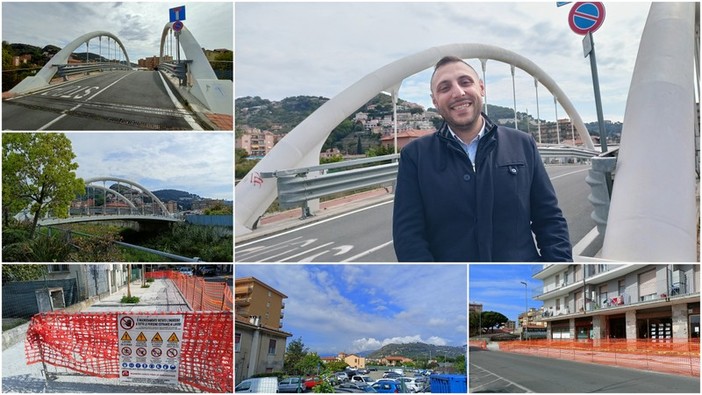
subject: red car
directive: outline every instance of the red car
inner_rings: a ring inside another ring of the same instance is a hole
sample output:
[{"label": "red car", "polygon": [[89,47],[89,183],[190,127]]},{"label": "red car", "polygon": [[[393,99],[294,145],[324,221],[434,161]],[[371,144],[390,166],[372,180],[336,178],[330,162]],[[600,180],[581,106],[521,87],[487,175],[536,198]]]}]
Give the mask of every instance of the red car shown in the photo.
[{"label": "red car", "polygon": [[304,383],[307,390],[310,390],[317,385],[322,383],[322,379],[319,377],[315,376],[313,377],[305,378]]}]

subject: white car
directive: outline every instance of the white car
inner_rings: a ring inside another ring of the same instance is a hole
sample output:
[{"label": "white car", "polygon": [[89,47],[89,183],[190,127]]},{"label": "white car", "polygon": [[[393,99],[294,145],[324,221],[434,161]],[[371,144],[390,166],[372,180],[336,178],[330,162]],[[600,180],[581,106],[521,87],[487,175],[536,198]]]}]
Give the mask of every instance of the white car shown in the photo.
[{"label": "white car", "polygon": [[367,383],[365,384],[371,385],[375,383],[375,380],[368,376],[364,375],[354,375],[351,379],[352,382],[363,383]]},{"label": "white car", "polygon": [[407,389],[412,392],[418,392],[421,388],[420,384],[416,382],[416,378],[412,377],[400,377],[395,380],[402,381]]},{"label": "white car", "polygon": [[192,268],[186,267],[179,267],[178,270],[178,272],[185,275],[192,276],[193,274],[193,272]]}]

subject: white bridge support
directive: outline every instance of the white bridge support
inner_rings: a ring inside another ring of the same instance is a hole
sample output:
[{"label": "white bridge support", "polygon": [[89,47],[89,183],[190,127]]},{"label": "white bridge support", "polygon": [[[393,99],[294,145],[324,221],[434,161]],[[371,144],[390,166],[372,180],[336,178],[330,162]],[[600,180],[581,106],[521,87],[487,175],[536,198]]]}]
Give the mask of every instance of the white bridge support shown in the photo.
[{"label": "white bridge support", "polygon": [[258,175],[263,172],[270,172],[278,170],[318,165],[321,148],[331,131],[347,117],[380,92],[392,90],[394,86],[399,86],[406,77],[430,68],[444,56],[451,55],[463,58],[492,59],[513,65],[527,72],[538,80],[556,97],[572,120],[582,140],[589,149],[594,150],[593,143],[581,118],[568,98],[551,77],[531,61],[518,54],[496,46],[477,44],[450,44],[444,46],[434,47],[391,63],[366,76],[327,102],[303,121],[274,146],[271,152],[262,159],[236,187],[236,198],[235,230],[236,234],[245,234],[251,231],[259,218],[276,198],[277,189],[275,180],[264,180],[261,184]]},{"label": "white bridge support", "polygon": [[622,134],[608,221],[601,257],[610,260],[640,261],[691,262],[697,261],[697,227],[699,220],[696,203],[694,123],[698,120],[695,107],[694,80],[695,19],[699,12],[699,3],[659,3],[653,2],[643,33],[630,88],[624,117]]},{"label": "white bridge support", "polygon": [[115,40],[119,45],[126,59],[127,65],[131,65],[128,55],[124,46],[116,36],[106,31],[96,31],[82,35],[67,45],[51,58],[49,62],[34,76],[27,77],[9,91],[16,94],[22,94],[27,93],[47,87],[58,70],[57,66],[67,64],[70,56],[74,51],[84,43],[89,40],[96,37],[106,36]]},{"label": "white bridge support", "polygon": [[[179,41],[186,59],[193,61],[188,66],[188,79],[191,83],[188,84],[189,93],[196,97],[202,104],[214,113],[233,115],[233,85],[231,81],[227,80],[219,80],[215,74],[200,45],[196,40],[191,32],[184,26],[180,32]],[[165,25],[162,34],[160,46],[160,56],[161,62],[163,62],[164,48],[166,40],[174,22],[170,22]]]}]

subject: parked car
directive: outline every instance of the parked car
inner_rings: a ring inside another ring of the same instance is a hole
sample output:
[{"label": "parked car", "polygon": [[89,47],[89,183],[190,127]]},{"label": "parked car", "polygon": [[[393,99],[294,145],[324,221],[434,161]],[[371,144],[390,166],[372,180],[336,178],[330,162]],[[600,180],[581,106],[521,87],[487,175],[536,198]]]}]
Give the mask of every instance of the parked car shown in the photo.
[{"label": "parked car", "polygon": [[317,376],[313,376],[315,377],[310,377],[305,379],[304,381],[306,389],[310,390],[316,386],[317,385],[322,383],[322,379]]},{"label": "parked car", "polygon": [[216,276],[217,272],[217,268],[214,266],[210,266],[207,265],[203,266],[199,266],[197,269],[197,273],[202,276]]},{"label": "parked car", "polygon": [[305,391],[306,387],[304,382],[302,378],[298,377],[290,377],[285,379],[284,379],[278,383],[278,392],[294,392],[301,393]]},{"label": "parked car", "polygon": [[402,375],[396,372],[392,371],[388,371],[384,373],[382,377],[385,378],[395,379],[396,378],[402,377]]},{"label": "parked car", "polygon": [[341,382],[345,382],[350,380],[349,376],[345,373],[347,372],[338,372],[334,374],[339,381]]},{"label": "parked car", "polygon": [[407,391],[405,386],[400,381],[387,379],[382,379],[375,382],[372,386],[377,392],[382,393],[406,393]]},{"label": "parked car", "polygon": [[364,375],[354,375],[351,379],[352,382],[356,382],[365,383],[371,385],[375,382],[375,380],[368,376]]},{"label": "parked car", "polygon": [[356,372],[360,375],[367,375],[371,372],[367,369],[360,369]]},{"label": "parked car", "polygon": [[193,271],[192,268],[188,267],[179,267],[178,270],[178,272],[185,275],[191,276],[193,275]]},{"label": "parked car", "polygon": [[401,377],[397,380],[404,382],[404,384],[410,392],[417,392],[421,389],[422,385],[421,384],[417,382],[416,378],[412,377]]},{"label": "parked car", "polygon": [[253,378],[244,380],[235,387],[235,392],[240,393],[274,393],[278,391],[278,383],[276,377],[263,377],[259,378]]},{"label": "parked car", "polygon": [[376,393],[377,391],[370,385],[365,383],[357,382],[347,382],[341,384],[333,390],[336,392],[353,393]]}]

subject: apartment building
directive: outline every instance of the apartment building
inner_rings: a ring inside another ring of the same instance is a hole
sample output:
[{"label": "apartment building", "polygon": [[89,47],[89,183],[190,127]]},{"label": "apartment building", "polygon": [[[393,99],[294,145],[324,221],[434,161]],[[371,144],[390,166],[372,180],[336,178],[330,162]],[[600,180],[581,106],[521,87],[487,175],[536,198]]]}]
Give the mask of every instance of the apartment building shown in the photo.
[{"label": "apartment building", "polygon": [[255,374],[282,371],[287,338],[293,335],[282,330],[283,310],[285,306],[283,301],[287,296],[254,277],[235,279],[235,380],[236,384]]},{"label": "apartment building", "polygon": [[547,339],[597,339],[614,338],[637,339],[681,339],[700,338],[700,264],[547,264],[537,268],[532,277],[543,281],[543,287],[534,290],[534,299],[544,301],[542,318],[547,324]]}]

